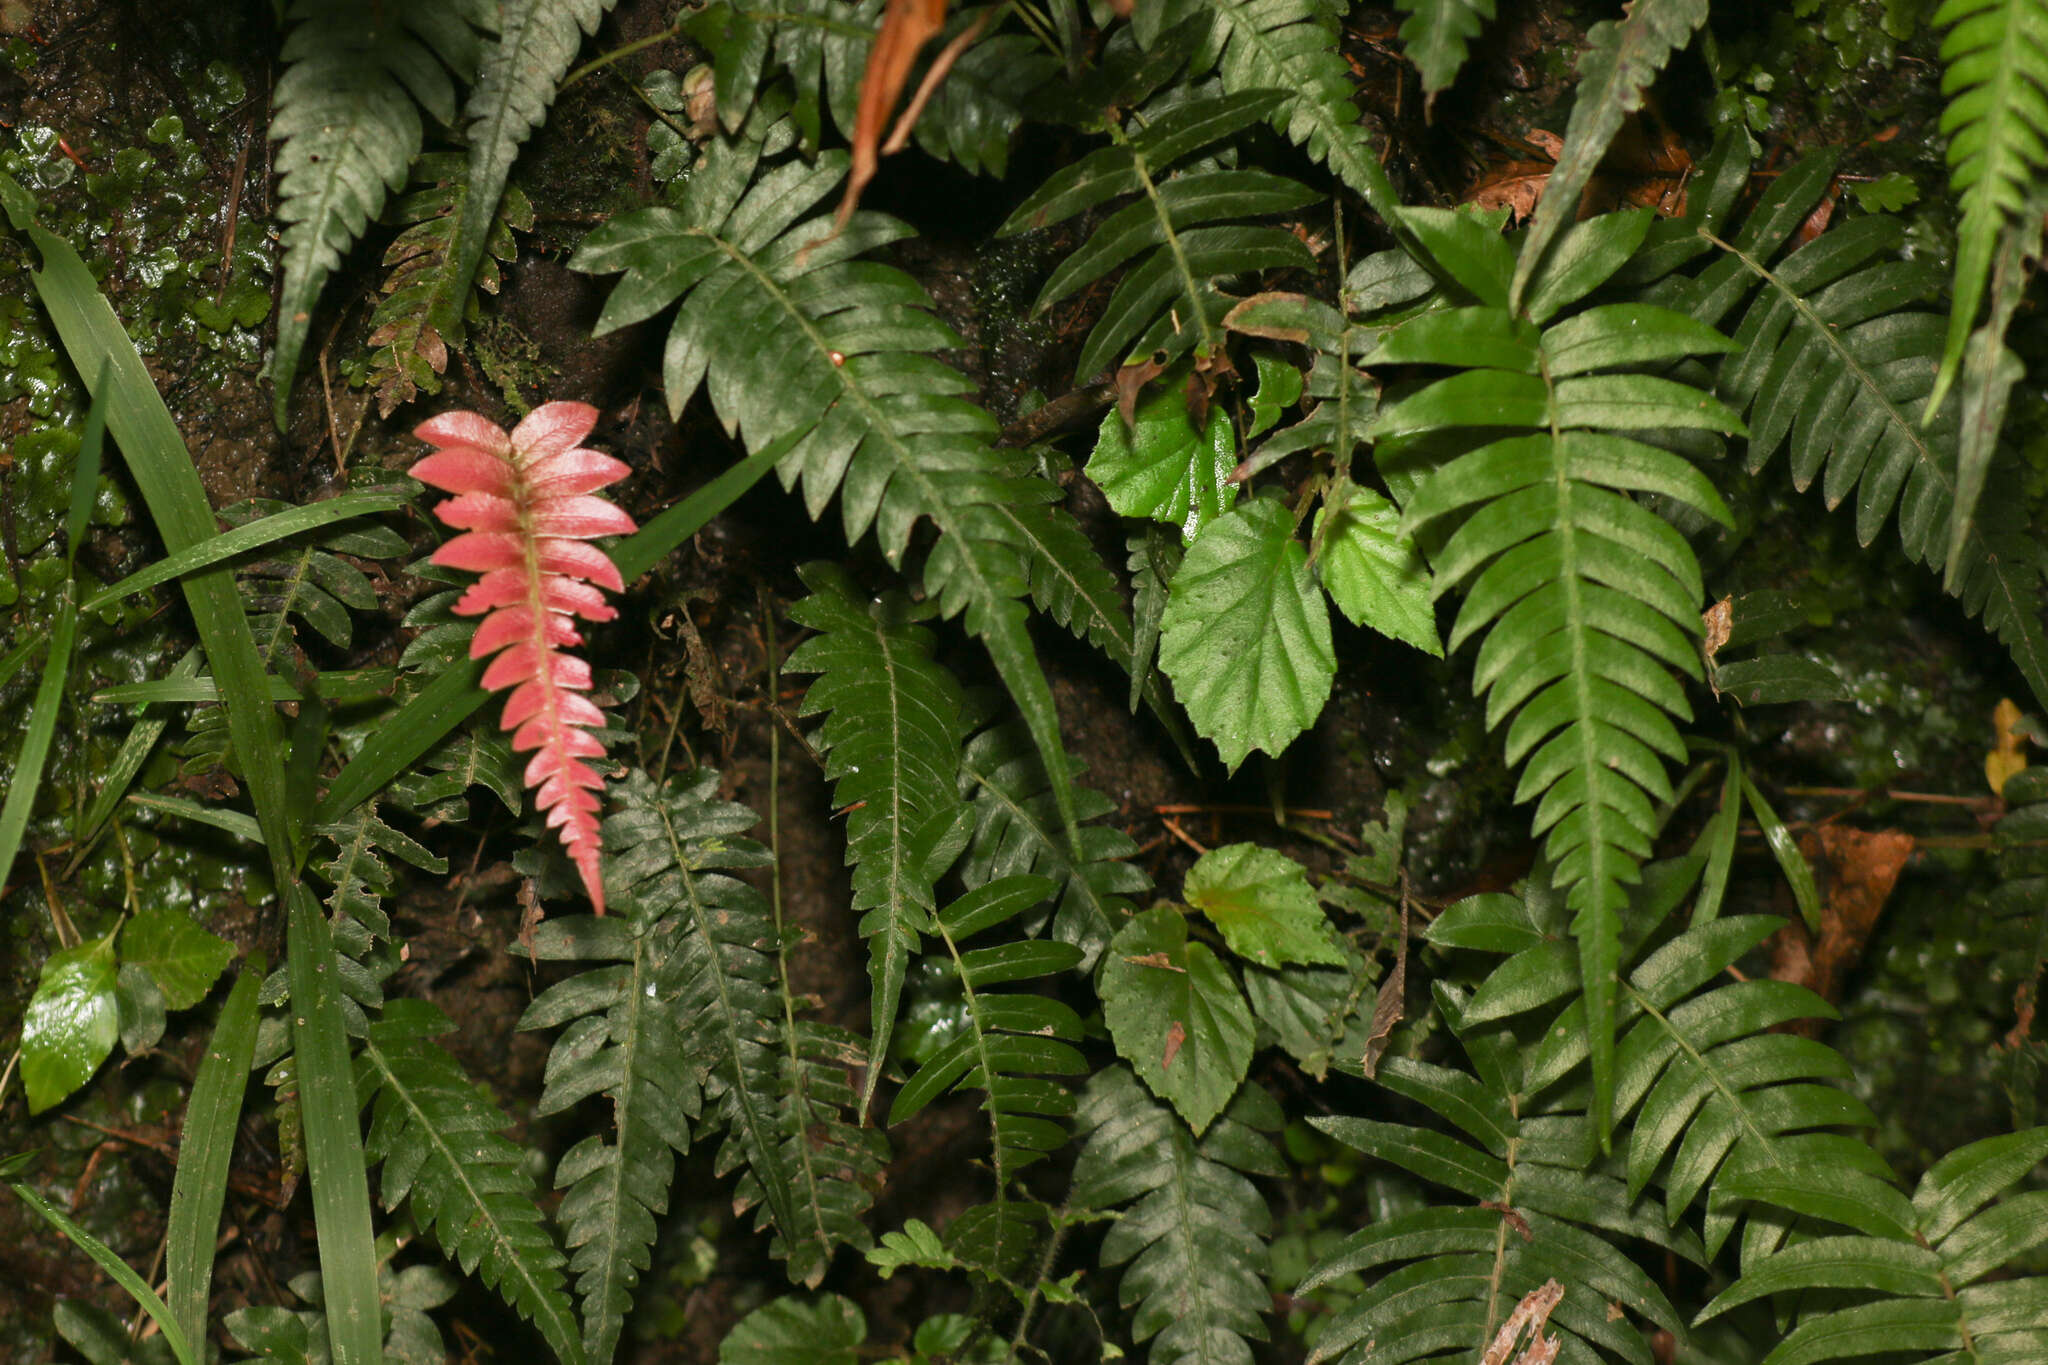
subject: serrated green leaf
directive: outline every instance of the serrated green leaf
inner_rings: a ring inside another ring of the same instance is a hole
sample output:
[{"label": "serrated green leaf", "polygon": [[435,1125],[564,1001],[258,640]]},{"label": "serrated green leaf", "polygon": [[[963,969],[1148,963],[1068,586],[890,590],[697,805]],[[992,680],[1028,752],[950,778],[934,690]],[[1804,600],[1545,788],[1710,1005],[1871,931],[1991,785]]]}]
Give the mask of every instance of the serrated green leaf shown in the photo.
[{"label": "serrated green leaf", "polygon": [[1230,509],[1237,499],[1238,487],[1230,478],[1238,462],[1236,442],[1229,415],[1220,404],[1210,406],[1203,429],[1197,432],[1189,420],[1186,395],[1181,385],[1168,381],[1140,403],[1128,428],[1114,409],[1105,415],[1084,473],[1098,485],[1113,509],[1124,516],[1145,517],[1179,528],[1184,543],[1190,543],[1207,524]]},{"label": "serrated green leaf", "polygon": [[1185,901],[1208,917],[1234,952],[1259,966],[1273,967],[1285,963],[1341,964],[1345,959],[1302,867],[1284,854],[1249,843],[1236,843],[1204,852],[1187,875],[1183,893]]},{"label": "serrated green leaf", "polygon": [[1110,943],[1098,981],[1105,1019],[1118,1050],[1155,1094],[1170,1103],[1199,1136],[1227,1105],[1248,1071],[1255,1030],[1248,1006],[1229,972],[1206,946],[1188,941],[1186,920],[1173,907],[1157,907],[1136,916]]},{"label": "serrated green leaf", "polygon": [[830,1294],[807,1300],[791,1296],[778,1299],[742,1317],[719,1346],[719,1365],[859,1365],[859,1349],[867,1340],[867,1327],[863,1314],[853,1302],[839,1295]]},{"label": "serrated green leaf", "polygon": [[1317,514],[1315,535],[1321,539],[1320,573],[1324,587],[1346,618],[1440,658],[1443,652],[1435,623],[1433,580],[1410,535],[1403,534],[1401,511],[1376,490],[1346,483],[1342,506],[1324,505]]},{"label": "serrated green leaf", "polygon": [[1336,673],[1327,609],[1307,567],[1305,547],[1293,536],[1293,517],[1279,500],[1261,496],[1211,523],[1190,547],[1173,581],[1162,625],[1159,662],[1200,733],[1216,744],[1226,766],[1234,770],[1253,749],[1276,754],[1318,718]]},{"label": "serrated green leaf", "polygon": [[182,910],[163,908],[145,911],[123,925],[120,937],[121,960],[147,968],[160,990],[168,1009],[187,1010],[202,1000],[235,955],[234,945],[198,925]]}]

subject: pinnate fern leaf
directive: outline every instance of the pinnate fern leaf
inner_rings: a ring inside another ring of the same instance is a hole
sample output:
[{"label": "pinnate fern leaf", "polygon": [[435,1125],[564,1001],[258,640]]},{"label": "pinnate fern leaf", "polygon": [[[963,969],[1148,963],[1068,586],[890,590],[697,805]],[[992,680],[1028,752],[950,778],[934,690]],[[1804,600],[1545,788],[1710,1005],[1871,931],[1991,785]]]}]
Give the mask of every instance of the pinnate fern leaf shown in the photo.
[{"label": "pinnate fern leaf", "polygon": [[605,752],[589,728],[604,724],[603,712],[587,697],[592,677],[587,662],[565,651],[582,643],[574,618],[603,622],[617,615],[599,590],[624,588],[616,565],[589,540],[634,531],[633,519],[594,493],[629,472],[621,462],[579,445],[596,423],[597,410],[581,403],[554,402],[535,409],[509,434],[474,413],[448,413],[420,425],[415,434],[438,450],[412,467],[413,477],[457,495],[434,509],[441,520],[463,532],[435,552],[435,564],[484,574],[454,608],[459,615],[486,615],[469,647],[472,658],[493,658],[481,681],[486,691],[512,687],[502,719],[515,751],[534,751],[523,776],[550,828],[558,830],[598,915],[604,912],[598,812],[603,778],[589,762]]},{"label": "pinnate fern leaf", "polygon": [[1957,236],[1952,307],[1939,371],[1926,401],[1926,417],[1931,420],[1957,374],[1989,280],[2001,235],[2027,209],[2048,159],[2048,12],[2035,0],[1946,0],[1930,21],[1934,27],[1951,26],[1942,44],[1943,93],[1951,99],[1940,124],[1948,140],[1947,158],[1961,216]]},{"label": "pinnate fern leaf", "polygon": [[1721,335],[1675,311],[1645,304],[1605,304],[1541,326],[1618,270],[1644,237],[1647,214],[1617,214],[1582,225],[1560,242],[1520,315],[1506,309],[1512,263],[1506,243],[1473,217],[1448,211],[1410,210],[1409,224],[1448,273],[1481,304],[1428,312],[1390,333],[1366,363],[1472,366],[1383,409],[1372,430],[1383,441],[1465,426],[1527,431],[1491,440],[1431,472],[1404,511],[1412,528],[1456,512],[1467,514],[1432,557],[1438,595],[1464,584],[1465,598],[1447,644],[1450,649],[1485,631],[1474,669],[1474,689],[1486,697],[1489,727],[1508,719],[1506,759],[1523,767],[1517,800],[1539,800],[1534,822],[1574,912],[1593,1053],[1594,1116],[1604,1138],[1613,1083],[1612,1026],[1620,912],[1655,828],[1653,803],[1671,799],[1665,760],[1684,761],[1685,749],[1670,718],[1690,719],[1690,706],[1672,672],[1697,679],[1701,577],[1692,549],[1672,527],[1628,496],[1636,491],[1659,491],[1727,524],[1729,514],[1711,485],[1686,460],[1628,434],[1649,429],[1742,431],[1734,411],[1691,386],[1642,371],[1689,355],[1733,349]]},{"label": "pinnate fern leaf", "polygon": [[454,238],[448,257],[446,298],[464,298],[483,264],[518,149],[544,116],[585,35],[593,33],[616,0],[505,0],[500,10],[499,38],[481,54],[476,83],[464,112],[468,121],[469,163],[466,192],[457,204]]},{"label": "pinnate fern leaf", "polygon": [[643,319],[681,300],[664,354],[664,382],[672,412],[704,386],[720,419],[754,451],[784,450],[778,470],[786,485],[801,486],[811,513],[818,516],[836,493],[849,540],[873,530],[888,561],[900,564],[917,523],[929,521],[938,534],[923,567],[923,584],[946,618],[963,613],[967,629],[983,642],[1040,750],[1070,842],[1077,839],[1072,792],[1053,698],[1025,626],[1035,549],[1017,539],[1004,506],[1039,501],[1036,485],[990,448],[998,429],[987,413],[962,397],[972,384],[928,353],[959,345],[958,338],[930,313],[928,296],[908,275],[857,257],[904,234],[903,224],[871,212],[855,213],[835,236],[817,208],[841,183],[848,163],[840,153],[762,164],[766,153],[786,150],[794,136],[786,122],[714,144],[693,176],[690,197],[680,209],[656,208],[619,216],[587,238],[571,265],[591,273],[626,272],[600,315],[600,333]]},{"label": "pinnate fern leaf", "polygon": [[1216,278],[1270,269],[1313,268],[1313,260],[1299,239],[1281,228],[1251,225],[1211,226],[1300,207],[1314,196],[1298,183],[1264,171],[1206,167],[1168,176],[1174,166],[1269,116],[1283,99],[1278,91],[1255,91],[1171,106],[1128,134],[1112,129],[1115,142],[1056,172],[1014,212],[999,231],[1008,235],[1048,226],[1130,193],[1142,197],[1105,219],[1078,250],[1064,260],[1047,281],[1035,306],[1041,310],[1128,264],[1130,268],[1113,291],[1076,364],[1084,380],[1123,360],[1127,352],[1182,354],[1192,347],[1200,358],[1222,356],[1221,317],[1231,303],[1215,289]]},{"label": "pinnate fern leaf", "polygon": [[1261,1086],[1243,1086],[1228,1111],[1197,1139],[1167,1104],[1153,1098],[1124,1065],[1117,1065],[1095,1075],[1082,1099],[1076,1124],[1086,1138],[1077,1158],[1068,1202],[1078,1212],[1116,1212],[1117,1218],[1098,1255],[1103,1266],[1124,1266],[1118,1297],[1126,1308],[1136,1307],[1131,1333],[1137,1341],[1151,1340],[1149,1358],[1158,1365],[1248,1363],[1254,1358],[1246,1339],[1265,1341],[1271,1214],[1251,1176],[1283,1177],[1287,1168],[1264,1133],[1280,1127],[1279,1108]]},{"label": "pinnate fern leaf", "polygon": [[1993,1203],[2048,1155],[2048,1129],[2036,1128],[1974,1142],[1942,1158],[1923,1178],[1911,1199],[1910,1222],[1883,1235],[1829,1236],[1799,1242],[1744,1268],[1743,1276],[1705,1308],[1702,1321],[1757,1298],[1824,1290],[1765,1359],[1765,1365],[1798,1365],[1907,1351],[1945,1352],[1938,1359],[2005,1364],[2039,1359],[2048,1345],[2048,1277],[2001,1274],[2048,1238],[2048,1191],[2033,1189]]},{"label": "pinnate fern leaf", "polygon": [[374,1097],[365,1153],[370,1162],[382,1162],[382,1199],[389,1210],[408,1200],[417,1225],[434,1233],[448,1255],[533,1323],[562,1360],[581,1360],[581,1345],[562,1270],[564,1256],[547,1232],[522,1150],[500,1134],[508,1120],[434,1038],[456,1027],[439,1009],[423,1001],[398,1000],[370,1027],[356,1061],[358,1093]]},{"label": "pinnate fern leaf", "polygon": [[969,1229],[953,1229],[957,1252],[967,1231],[983,1245],[963,1254],[1004,1278],[1045,1219],[1041,1207],[1012,1193],[1014,1177],[1062,1146],[1068,1137],[1061,1120],[1073,1114],[1076,1103],[1061,1077],[1086,1074],[1089,1066],[1075,1045],[1083,1035],[1080,1017],[1061,1000],[1029,990],[997,991],[996,986],[1022,982],[1043,990],[1041,978],[1077,967],[1081,954],[1072,944],[1018,937],[974,948],[965,945],[1040,905],[1055,888],[1047,878],[1016,874],[989,882],[957,898],[932,923],[963,996],[964,1016],[958,1035],[926,1059],[896,1094],[888,1117],[891,1125],[907,1120],[954,1089],[979,1090],[990,1128],[995,1187],[992,1200],[978,1208]]},{"label": "pinnate fern leaf", "polygon": [[1483,24],[1494,17],[1495,0],[1397,0],[1398,7],[1409,15],[1399,29],[1404,56],[1420,70],[1428,108],[1432,108],[1437,95],[1452,85],[1467,58],[1471,40],[1477,36]]},{"label": "pinnate fern leaf", "polygon": [[[1697,924],[1644,953],[1638,948],[1696,883],[1704,862],[1689,858],[1651,866],[1631,906],[1623,956],[1630,963],[1618,997],[1615,1119],[1628,1122],[1627,1199],[1654,1182],[1663,1188],[1665,1221],[1671,1224],[1703,1197],[1706,1252],[1716,1254],[1757,1199],[1853,1226],[1898,1226],[1898,1196],[1885,1163],[1861,1140],[1829,1130],[1875,1123],[1860,1099],[1826,1082],[1847,1077],[1848,1066],[1833,1049],[1805,1037],[1770,1030],[1800,1019],[1834,1017],[1830,1005],[1806,988],[1770,979],[1721,981],[1722,974],[1781,924],[1769,916],[1726,916]],[[1467,1002],[1467,1026],[1508,1020],[1572,994],[1563,908],[1540,886],[1520,896],[1478,896],[1447,909],[1429,931],[1435,944],[1510,953]],[[1549,1019],[1541,1040],[1521,1057],[1527,1089],[1537,1096],[1576,1072],[1588,1057],[1585,998],[1575,997]],[[1782,1218],[1750,1216],[1745,1225],[1744,1263],[1777,1245],[1788,1227]]]},{"label": "pinnate fern leaf", "polygon": [[285,257],[277,345],[272,368],[276,418],[281,426],[321,285],[381,208],[388,193],[400,189],[423,138],[419,109],[446,124],[456,117],[456,83],[475,73],[479,50],[469,0],[426,0],[400,5],[335,5],[323,0],[296,0],[282,56],[286,67],[275,92],[270,138],[282,143],[276,159]]},{"label": "pinnate fern leaf", "polygon": [[498,264],[516,258],[513,230],[530,230],[533,224],[532,206],[516,187],[508,187],[485,232],[486,252],[464,273],[458,273],[454,251],[457,230],[470,210],[471,187],[466,163],[458,153],[422,155],[413,170],[414,189],[392,205],[386,219],[405,225],[382,258],[389,272],[382,287],[385,296],[371,315],[368,345],[374,348],[365,382],[375,385],[380,415],[386,416],[422,391],[438,394],[450,346],[460,341],[477,312],[477,293],[497,293],[501,284]]},{"label": "pinnate fern leaf", "polygon": [[1558,234],[1576,215],[1583,192],[1628,116],[1640,109],[1650,84],[1707,18],[1709,0],[1633,0],[1622,20],[1597,23],[1588,31],[1586,49],[1579,62],[1579,81],[1561,150],[1523,242],[1512,281],[1510,307],[1517,307]]},{"label": "pinnate fern leaf", "polygon": [[1324,0],[1215,0],[1210,9],[1212,28],[1197,69],[1215,61],[1227,92],[1235,96],[1263,90],[1283,91],[1283,98],[1270,115],[1272,123],[1317,160],[1324,163],[1399,234],[1399,200],[1354,104],[1351,71],[1339,49],[1339,22],[1346,9]]},{"label": "pinnate fern leaf", "polygon": [[1825,153],[1801,158],[1782,173],[1731,237],[1703,220],[1692,234],[1722,254],[1690,279],[1666,283],[1670,304],[1717,328],[1742,309],[1733,335],[1738,349],[1720,363],[1715,391],[1750,421],[1749,468],[1758,472],[1781,449],[1788,450],[1793,483],[1802,490],[1818,479],[1830,508],[1853,499],[1857,539],[1867,546],[1894,517],[1907,555],[1920,563],[1954,562],[1955,595],[2003,642],[2038,698],[2048,702],[2048,637],[2041,628],[2042,558],[2020,516],[2021,499],[1996,491],[2011,471],[1991,468],[1992,487],[1958,553],[1951,554],[1949,533],[1957,501],[1958,419],[1951,409],[1923,428],[1918,415],[1936,377],[1945,324],[1940,313],[1916,305],[1939,286],[1938,270],[1928,262],[1896,259],[1904,224],[1885,215],[1867,215],[1787,252],[1786,245],[1829,184],[1833,162]]},{"label": "pinnate fern leaf", "polygon": [[[813,595],[791,608],[792,620],[820,632],[794,650],[784,666],[788,672],[819,674],[806,693],[802,714],[830,713],[817,735],[838,804],[847,809],[847,861],[853,866],[852,909],[861,916],[860,931],[869,941],[873,1057],[888,1055],[908,966],[916,957],[937,905],[934,883],[960,852],[966,811],[958,791],[958,753],[966,732],[959,684],[933,660],[930,633],[914,623],[920,613],[897,594],[866,603],[843,573],[825,564],[802,570]],[[880,1075],[870,1072],[862,1107],[869,1105]]]},{"label": "pinnate fern leaf", "polygon": [[1075,786],[1077,811],[1083,821],[1079,862],[1063,839],[1043,769],[1026,733],[1014,725],[996,725],[970,739],[960,758],[961,789],[973,812],[973,836],[960,870],[969,888],[1004,877],[1027,872],[1051,878],[1061,889],[1052,927],[1053,938],[1080,947],[1084,966],[1091,968],[1110,939],[1134,908],[1132,898],[1150,890],[1150,878],[1131,861],[1138,846],[1124,830],[1099,821],[1116,809],[1108,798],[1084,786]]},{"label": "pinnate fern leaf", "polygon": [[[1406,1361],[1452,1353],[1471,1360],[1484,1351],[1519,1300],[1553,1279],[1569,1287],[1550,1322],[1583,1358],[1643,1359],[1640,1333],[1624,1314],[1678,1333],[1678,1316],[1657,1286],[1613,1243],[1616,1236],[1649,1242],[1696,1263],[1705,1259],[1690,1232],[1672,1233],[1634,1207],[1621,1178],[1601,1166],[1589,1116],[1575,1109],[1538,1112],[1512,1035],[1464,1016],[1462,995],[1440,983],[1437,1005],[1465,1045],[1473,1071],[1396,1056],[1381,1059],[1378,1083],[1437,1115],[1460,1133],[1347,1116],[1310,1121],[1338,1140],[1466,1197],[1470,1205],[1439,1205],[1381,1220],[1352,1235],[1311,1271],[1296,1292],[1305,1293],[1345,1274],[1364,1273],[1368,1289],[1336,1313],[1309,1360]],[[1356,1072],[1359,1063],[1346,1058],[1339,1067]]]},{"label": "pinnate fern leaf", "polygon": [[660,915],[678,930],[664,973],[691,1062],[704,1080],[706,1101],[727,1135],[715,1163],[719,1175],[744,1167],[735,1205],[758,1207],[793,1280],[815,1288],[838,1244],[871,1245],[861,1218],[887,1150],[878,1133],[850,1125],[845,1068],[865,1065],[866,1055],[849,1037],[813,1024],[797,1027],[779,964],[778,932],[765,897],[730,873],[767,865],[773,858],[762,845],[737,835],[757,821],[750,810],[715,800],[717,775],[707,770],[657,788],[644,774],[633,773],[619,786],[619,811],[605,822],[614,884],[640,915]]},{"label": "pinnate fern leaf", "polygon": [[628,900],[614,917],[577,916],[543,922],[531,937],[535,959],[590,964],[533,1000],[519,1022],[522,1029],[561,1027],[550,1053],[537,1113],[553,1115],[600,1096],[609,1102],[612,1132],[589,1134],[569,1148],[557,1163],[555,1185],[566,1192],[557,1212],[582,1312],[584,1355],[595,1363],[612,1359],[641,1272],[650,1264],[658,1217],[666,1212],[676,1153],[688,1151],[692,1124],[702,1108],[702,1085],[674,1004],[673,966],[680,929],[674,922],[643,914]]}]

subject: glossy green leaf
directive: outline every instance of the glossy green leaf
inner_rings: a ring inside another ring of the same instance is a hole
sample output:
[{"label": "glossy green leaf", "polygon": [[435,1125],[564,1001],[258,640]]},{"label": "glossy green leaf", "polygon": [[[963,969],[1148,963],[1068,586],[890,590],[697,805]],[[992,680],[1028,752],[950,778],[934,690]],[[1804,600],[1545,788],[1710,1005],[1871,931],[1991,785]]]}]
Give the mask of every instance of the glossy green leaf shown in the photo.
[{"label": "glossy green leaf", "polygon": [[1276,754],[1314,722],[1329,694],[1336,667],[1325,604],[1307,567],[1305,547],[1293,536],[1293,518],[1281,502],[1264,497],[1247,502],[1210,524],[1190,548],[1174,578],[1162,624],[1160,663],[1200,734],[1214,741],[1227,767],[1235,769],[1254,748]]},{"label": "glossy green leaf", "polygon": [[190,1009],[206,996],[235,955],[234,945],[198,925],[183,910],[159,908],[147,910],[126,922],[121,931],[119,943],[122,961],[146,967],[162,992],[167,1006],[174,1010]]},{"label": "glossy green leaf", "polygon": [[1284,963],[1342,964],[1344,955],[1301,865],[1274,850],[1245,842],[1215,848],[1203,854],[1189,871],[1183,891],[1184,900],[1214,923],[1233,953],[1267,968]]},{"label": "glossy green leaf", "polygon": [[1128,428],[1114,409],[1105,415],[1084,472],[1099,486],[1113,509],[1125,516],[1149,518],[1179,528],[1184,543],[1191,543],[1199,532],[1236,502],[1239,487],[1230,478],[1238,463],[1235,437],[1228,412],[1219,403],[1210,407],[1201,432],[1190,423],[1183,386],[1168,382],[1141,401]]},{"label": "glossy green leaf", "polygon": [[868,1334],[864,1316],[853,1302],[835,1293],[810,1299],[788,1296],[775,1300],[741,1318],[719,1345],[719,1365],[857,1365]]},{"label": "glossy green leaf", "polygon": [[1186,921],[1174,907],[1162,906],[1138,914],[1110,943],[1098,981],[1105,1019],[1117,1048],[1152,1092],[1169,1103],[1199,1136],[1226,1107],[1246,1074],[1253,1048],[1254,1028],[1250,1012],[1232,975],[1206,946],[1188,940]]},{"label": "glossy green leaf", "polygon": [[22,1080],[32,1115],[54,1106],[86,1083],[113,1049],[119,1030],[116,990],[117,962],[112,936],[53,952],[45,961],[23,1020],[20,1043]]},{"label": "glossy green leaf", "polygon": [[1355,484],[1345,484],[1342,506],[1325,505],[1317,512],[1316,535],[1323,539],[1319,566],[1322,582],[1333,601],[1348,619],[1441,658],[1443,649],[1437,632],[1432,577],[1409,535],[1403,534],[1401,512],[1382,493]]}]

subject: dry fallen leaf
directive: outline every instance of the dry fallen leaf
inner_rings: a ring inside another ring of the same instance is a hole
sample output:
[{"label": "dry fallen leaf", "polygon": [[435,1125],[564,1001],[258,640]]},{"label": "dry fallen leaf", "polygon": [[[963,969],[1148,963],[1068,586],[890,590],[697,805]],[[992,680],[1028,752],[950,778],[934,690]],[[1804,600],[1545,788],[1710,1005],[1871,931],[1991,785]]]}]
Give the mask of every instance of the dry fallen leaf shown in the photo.
[{"label": "dry fallen leaf", "polygon": [[1995,741],[1994,747],[1985,757],[1984,772],[1993,793],[2002,796],[2005,781],[2027,767],[2025,752],[2027,737],[2019,728],[2023,713],[2011,699],[2002,699],[1993,710]]},{"label": "dry fallen leaf", "polygon": [[1396,961],[1392,971],[1380,984],[1362,1061],[1363,1074],[1369,1079],[1375,1078],[1377,1066],[1386,1051],[1392,1031],[1404,1016],[1409,932],[1408,902],[1405,895],[1402,899]]},{"label": "dry fallen leaf", "polygon": [[[1479,1365],[1551,1365],[1561,1348],[1561,1338],[1544,1335],[1550,1316],[1564,1293],[1564,1287],[1554,1278],[1524,1296],[1502,1326],[1480,1360]],[[1525,1330],[1530,1338],[1521,1353],[1509,1359]]]},{"label": "dry fallen leaf", "polygon": [[1167,1032],[1161,1066],[1163,1070],[1170,1069],[1186,1039],[1187,1031],[1183,1024],[1176,1020],[1171,1023]]},{"label": "dry fallen leaf", "polygon": [[[1912,835],[1899,831],[1864,831],[1845,826],[1825,825],[1801,835],[1801,852],[1824,878],[1824,897],[1821,912],[1822,933],[1817,943],[1796,917],[1771,938],[1772,977],[1804,985],[1831,1002],[1837,999],[1846,976],[1858,961],[1903,868],[1917,844]],[[1818,1032],[1820,1020],[1801,1020],[1792,1029],[1810,1036]]]},{"label": "dry fallen leaf", "polygon": [[863,75],[852,141],[852,164],[836,220],[836,231],[843,228],[857,206],[861,193],[876,173],[884,128],[897,103],[919,51],[943,26],[948,0],[889,0]]}]

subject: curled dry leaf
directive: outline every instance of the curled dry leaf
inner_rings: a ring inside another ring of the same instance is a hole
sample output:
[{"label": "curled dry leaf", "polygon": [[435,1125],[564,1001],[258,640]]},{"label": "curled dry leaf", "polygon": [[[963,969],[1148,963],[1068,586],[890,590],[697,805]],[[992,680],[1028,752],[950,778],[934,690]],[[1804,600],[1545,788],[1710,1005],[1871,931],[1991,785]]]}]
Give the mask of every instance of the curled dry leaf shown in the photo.
[{"label": "curled dry leaf", "polygon": [[[1544,1335],[1549,1318],[1564,1293],[1564,1287],[1553,1278],[1523,1297],[1480,1359],[1480,1365],[1551,1365],[1561,1348],[1561,1338]],[[1518,1355],[1510,1356],[1526,1329],[1529,1342]]]},{"label": "curled dry leaf", "polygon": [[516,752],[532,752],[523,779],[574,861],[596,913],[604,913],[598,810],[604,778],[589,763],[605,752],[590,728],[604,724],[604,714],[588,696],[592,680],[589,663],[567,651],[584,643],[574,621],[608,621],[618,614],[603,596],[624,586],[610,557],[588,541],[637,529],[632,517],[594,493],[626,476],[623,462],[578,445],[594,427],[598,411],[585,403],[552,402],[535,409],[509,435],[476,412],[444,413],[419,426],[414,434],[437,450],[411,467],[413,478],[456,495],[433,510],[444,523],[462,532],[437,550],[432,563],[482,574],[453,608],[460,615],[483,615],[470,649],[471,658],[494,657],[481,682],[487,690],[511,689],[502,718]]}]

